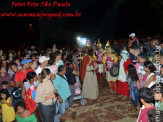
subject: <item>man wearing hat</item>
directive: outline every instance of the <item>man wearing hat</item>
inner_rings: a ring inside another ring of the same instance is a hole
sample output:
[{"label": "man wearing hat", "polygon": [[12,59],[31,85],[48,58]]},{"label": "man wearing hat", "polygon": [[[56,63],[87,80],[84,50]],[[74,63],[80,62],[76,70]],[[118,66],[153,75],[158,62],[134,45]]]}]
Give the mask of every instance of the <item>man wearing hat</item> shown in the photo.
[{"label": "man wearing hat", "polygon": [[139,40],[136,38],[135,33],[132,33],[128,36],[130,37],[132,41],[132,45],[140,46],[139,45]]},{"label": "man wearing hat", "polygon": [[23,83],[23,80],[26,79],[26,75],[29,74],[27,73],[34,70],[30,68],[30,64],[32,61],[33,60],[25,59],[21,61],[22,69],[17,72],[16,71],[15,77],[15,81],[14,82],[16,83],[16,87],[19,87],[20,84]]},{"label": "man wearing hat", "polygon": [[40,65],[38,67],[35,71],[38,76],[39,72],[40,74],[42,70],[48,65],[48,61],[50,58],[45,56],[41,56],[39,59],[39,61]]}]

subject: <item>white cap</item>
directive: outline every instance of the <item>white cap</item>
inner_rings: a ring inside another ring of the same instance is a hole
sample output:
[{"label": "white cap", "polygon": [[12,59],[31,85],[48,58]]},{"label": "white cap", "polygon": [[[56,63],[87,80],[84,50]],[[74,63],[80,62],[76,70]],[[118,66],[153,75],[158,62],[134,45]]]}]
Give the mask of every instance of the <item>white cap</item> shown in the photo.
[{"label": "white cap", "polygon": [[50,58],[45,56],[41,56],[39,59],[39,63],[43,63],[45,61],[49,60]]},{"label": "white cap", "polygon": [[135,33],[131,33],[129,36],[129,37],[134,36],[135,36]]}]

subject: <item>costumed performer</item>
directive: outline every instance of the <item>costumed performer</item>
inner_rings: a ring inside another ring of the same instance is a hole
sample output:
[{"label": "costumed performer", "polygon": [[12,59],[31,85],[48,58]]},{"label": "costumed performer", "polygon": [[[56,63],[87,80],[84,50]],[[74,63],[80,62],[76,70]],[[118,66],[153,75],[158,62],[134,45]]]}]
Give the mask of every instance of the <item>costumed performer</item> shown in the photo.
[{"label": "costumed performer", "polygon": [[111,76],[110,71],[111,67],[115,64],[117,64],[118,59],[114,54],[113,55],[111,51],[112,51],[111,47],[109,45],[109,41],[107,41],[106,48],[106,53],[103,58],[104,70],[105,73],[106,71],[106,79],[108,83],[110,90],[109,89],[109,94],[116,94],[116,85],[117,77],[115,77]]},{"label": "costumed performer", "polygon": [[96,75],[95,70],[97,67],[95,60],[93,57],[93,51],[90,50],[86,56],[84,58],[82,63],[81,74],[81,81],[83,81],[82,93],[82,97],[84,98],[93,99],[97,99],[98,95],[99,97],[99,93],[97,79]]},{"label": "costumed performer", "polygon": [[127,100],[125,99],[129,98],[129,87],[127,81],[126,83],[127,77],[126,73],[127,71],[127,67],[130,63],[131,65],[131,61],[128,56],[128,52],[126,50],[122,50],[120,53],[122,57],[121,62],[120,60],[120,65],[118,78],[117,83],[117,93],[118,95],[122,95],[123,96],[123,100]]},{"label": "costumed performer", "polygon": [[103,66],[103,62],[102,62],[104,54],[104,50],[102,48],[102,43],[101,45],[100,40],[98,37],[97,49],[98,47],[97,58],[96,62],[97,62],[99,69],[98,67],[98,72],[100,76],[98,76],[100,83],[101,81],[101,73],[102,75],[105,80],[105,76],[103,72],[104,71]]}]

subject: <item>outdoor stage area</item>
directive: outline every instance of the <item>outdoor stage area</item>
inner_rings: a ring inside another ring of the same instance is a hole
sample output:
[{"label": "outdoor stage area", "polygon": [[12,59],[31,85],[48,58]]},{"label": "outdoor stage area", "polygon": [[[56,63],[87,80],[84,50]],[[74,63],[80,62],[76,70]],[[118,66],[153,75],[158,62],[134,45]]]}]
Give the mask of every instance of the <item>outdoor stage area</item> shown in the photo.
[{"label": "outdoor stage area", "polygon": [[110,95],[108,95],[108,89],[109,89],[106,81],[102,81],[102,83],[99,87],[99,90],[100,94],[97,100],[87,100],[87,104],[83,106],[80,103],[81,100],[76,100],[78,101],[74,102],[80,105],[76,107],[75,106],[73,110],[67,110],[65,115],[62,118],[62,122],[134,122],[136,121],[138,116],[139,110],[137,112],[131,113],[128,109],[131,105],[131,101],[129,100],[127,101],[121,100],[121,96],[117,95],[116,96]]}]

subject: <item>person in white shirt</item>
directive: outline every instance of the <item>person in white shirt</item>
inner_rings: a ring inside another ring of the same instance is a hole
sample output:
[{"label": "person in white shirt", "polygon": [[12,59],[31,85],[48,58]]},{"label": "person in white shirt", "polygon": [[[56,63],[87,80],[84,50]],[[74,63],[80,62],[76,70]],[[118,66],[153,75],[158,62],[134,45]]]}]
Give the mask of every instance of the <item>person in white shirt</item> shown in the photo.
[{"label": "person in white shirt", "polygon": [[38,76],[39,72],[40,74],[41,72],[48,64],[49,57],[43,56],[42,55],[39,59],[39,61],[40,65],[38,67],[35,71]]},{"label": "person in white shirt", "polygon": [[156,71],[156,68],[154,64],[150,61],[146,61],[145,63],[144,61],[144,69],[149,75],[147,77],[144,87],[152,88],[150,87],[153,86],[156,82],[156,77],[154,72]]}]

